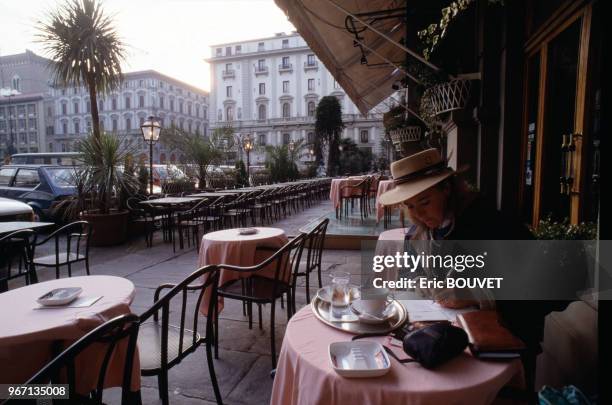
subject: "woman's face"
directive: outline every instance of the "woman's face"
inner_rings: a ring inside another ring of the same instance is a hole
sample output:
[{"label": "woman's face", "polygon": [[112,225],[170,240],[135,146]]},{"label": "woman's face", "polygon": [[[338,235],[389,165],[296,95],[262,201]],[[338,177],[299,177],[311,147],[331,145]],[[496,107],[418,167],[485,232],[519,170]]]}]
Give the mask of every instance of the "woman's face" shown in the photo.
[{"label": "woman's face", "polygon": [[436,185],[403,202],[408,211],[408,215],[416,222],[424,224],[427,228],[434,229],[439,227],[444,221],[446,214],[447,201],[449,195],[450,189],[447,185],[440,187]]}]

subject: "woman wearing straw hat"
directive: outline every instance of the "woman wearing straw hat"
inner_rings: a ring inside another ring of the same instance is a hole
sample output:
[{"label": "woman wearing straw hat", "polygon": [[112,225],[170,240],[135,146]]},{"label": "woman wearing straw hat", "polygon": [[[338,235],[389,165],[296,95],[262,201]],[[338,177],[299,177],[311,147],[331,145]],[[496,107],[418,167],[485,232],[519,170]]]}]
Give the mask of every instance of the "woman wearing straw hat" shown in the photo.
[{"label": "woman wearing straw hat", "polygon": [[[414,240],[521,240],[532,239],[531,233],[518,221],[512,221],[504,217],[493,207],[487,205],[483,198],[469,188],[458,172],[449,167],[436,148],[430,148],[394,162],[389,166],[395,183],[394,188],[380,196],[380,202],[384,205],[400,205],[413,225],[406,232],[406,238]],[[462,299],[453,299],[449,291],[433,291],[439,303],[445,307],[459,308],[478,304],[481,308],[494,305],[491,296],[480,296],[478,300]]]}]

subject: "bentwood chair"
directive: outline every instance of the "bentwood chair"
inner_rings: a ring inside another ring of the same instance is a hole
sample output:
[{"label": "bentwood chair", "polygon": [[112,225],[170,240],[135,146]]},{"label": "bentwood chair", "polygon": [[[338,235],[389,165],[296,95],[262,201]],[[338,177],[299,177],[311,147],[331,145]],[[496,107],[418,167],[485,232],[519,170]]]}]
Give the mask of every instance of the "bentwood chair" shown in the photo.
[{"label": "bentwood chair", "polygon": [[298,268],[294,275],[296,279],[293,283],[294,289],[292,293],[293,301],[291,304],[293,307],[293,312],[296,313],[295,298],[295,291],[298,277],[305,277],[305,282],[306,302],[310,304],[310,273],[316,270],[318,279],[318,285],[320,289],[322,286],[321,268],[322,262],[322,254],[324,246],[327,227],[329,223],[329,219],[327,218],[319,222],[320,223],[305,235],[304,247],[306,250],[306,262],[304,271],[300,272]]},{"label": "bentwood chair", "polygon": [[0,237],[0,293],[8,290],[8,281],[20,277],[25,277],[25,284],[32,284],[38,282],[32,262],[37,235],[33,230],[27,229],[14,232]]},{"label": "bentwood chair", "polygon": [[[140,316],[140,334],[138,340],[141,368],[141,375],[146,376],[157,376],[159,395],[164,405],[169,404],[168,391],[168,373],[169,369],[180,363],[186,356],[195,351],[201,345],[205,343],[208,368],[217,404],[223,404],[215,373],[212,354],[213,333],[213,319],[216,313],[219,270],[214,264],[198,269],[178,284],[162,284],[155,290],[153,306]],[[199,311],[204,294],[208,295],[209,302],[204,336],[198,329]],[[160,297],[161,292],[167,289],[171,290],[164,295]],[[187,321],[191,323],[191,330],[186,327]],[[176,310],[180,304],[180,311]]]},{"label": "bentwood chair", "polygon": [[[261,305],[271,304],[271,311],[270,328],[272,368],[276,367],[275,317],[276,300],[287,294],[287,320],[292,316],[292,293],[295,288],[292,283],[296,280],[294,274],[298,269],[304,245],[304,235],[300,235],[287,243],[266,260],[257,265],[249,267],[241,267],[223,264],[219,265],[220,269],[250,274],[248,277],[229,281],[219,287],[218,295],[227,299],[236,299],[248,304],[250,321],[252,314],[251,308],[253,303],[260,307],[259,315],[261,320]],[[218,356],[218,314],[215,318],[215,340],[215,355]],[[262,274],[270,269],[274,270],[273,275],[267,274]]]},{"label": "bentwood chair", "polygon": [[56,270],[56,278],[60,279],[60,267],[67,266],[68,272],[68,276],[72,277],[72,265],[79,262],[84,262],[87,275],[90,275],[89,262],[89,243],[91,236],[92,229],[90,225],[87,221],[76,221],[60,228],[35,245],[37,247],[43,246],[52,240],[53,252],[54,253],[33,258],[33,264],[37,267],[54,267]]},{"label": "bentwood chair", "polygon": [[[65,403],[78,404],[102,404],[104,385],[108,367],[111,359],[117,359],[118,352],[125,356],[122,380],[122,405],[129,405],[141,402],[137,398],[138,394],[130,392],[134,356],[139,326],[138,317],[133,314],[124,314],[108,321],[88,333],[70,346],[28,380],[25,384],[68,384],[68,391],[69,399]],[[75,366],[75,360],[81,353],[95,345],[97,349],[102,347],[104,355],[100,356],[101,361],[99,365],[88,365],[96,368],[96,387],[87,395],[81,395],[76,391],[80,376]],[[124,340],[127,345],[127,350],[120,349],[115,350]],[[21,404],[23,400],[15,401],[9,403]]]}]

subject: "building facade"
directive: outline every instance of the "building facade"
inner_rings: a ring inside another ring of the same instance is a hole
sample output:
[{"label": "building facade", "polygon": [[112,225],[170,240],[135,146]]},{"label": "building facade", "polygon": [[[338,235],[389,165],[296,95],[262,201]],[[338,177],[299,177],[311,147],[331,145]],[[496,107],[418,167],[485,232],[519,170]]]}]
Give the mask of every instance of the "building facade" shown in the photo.
[{"label": "building facade", "polygon": [[[126,144],[136,148],[138,154],[148,158],[149,145],[145,143],[142,137],[140,127],[147,117],[152,115],[160,118],[163,128],[174,126],[187,132],[205,135],[208,130],[208,92],[152,70],[125,73],[121,88],[106,94],[98,96],[98,107],[101,129],[121,136]],[[56,152],[73,151],[77,140],[81,139],[91,132],[92,126],[91,121],[89,95],[85,87],[79,88],[53,88],[53,103],[56,111],[52,133],[48,138],[47,150]],[[182,157],[175,152],[168,150],[161,141],[154,145],[154,162],[159,163],[179,162]]]},{"label": "building facade", "polygon": [[[281,33],[272,37],[211,46],[211,58],[207,60],[211,65],[211,90],[210,115],[211,129],[228,126],[233,128],[238,137],[248,134],[258,146],[287,144],[303,139],[308,143],[313,142],[316,105],[323,96],[334,95],[341,103],[345,128],[341,138],[350,138],[361,148],[370,150],[374,155],[381,152],[380,142],[384,134],[381,114],[369,114],[364,117],[298,33],[287,34]],[[260,147],[256,148],[252,162],[256,164],[264,163],[265,157]],[[306,153],[302,160],[312,159]]]},{"label": "building facade", "polygon": [[50,61],[27,50],[24,53],[0,57],[0,158],[4,159],[8,155],[16,153],[45,151],[46,136],[52,124],[54,112],[51,96],[51,86]]}]

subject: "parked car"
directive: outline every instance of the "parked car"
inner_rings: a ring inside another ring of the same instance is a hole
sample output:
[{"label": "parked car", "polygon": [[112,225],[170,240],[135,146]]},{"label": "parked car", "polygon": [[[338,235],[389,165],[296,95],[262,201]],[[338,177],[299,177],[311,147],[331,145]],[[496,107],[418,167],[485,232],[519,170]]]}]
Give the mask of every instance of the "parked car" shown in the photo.
[{"label": "parked car", "polygon": [[35,215],[33,209],[29,205],[19,201],[11,199],[5,198],[0,197],[0,222],[15,221],[31,221],[35,220]]},{"label": "parked car", "polygon": [[51,220],[55,217],[52,211],[54,203],[76,193],[76,189],[73,184],[73,175],[76,169],[72,166],[46,165],[15,165],[11,164],[0,167],[0,196],[24,202],[31,207],[38,218]]}]

